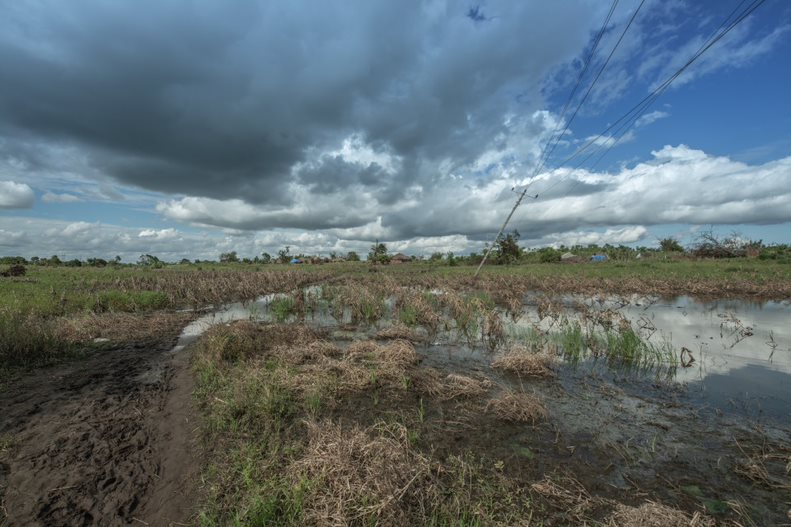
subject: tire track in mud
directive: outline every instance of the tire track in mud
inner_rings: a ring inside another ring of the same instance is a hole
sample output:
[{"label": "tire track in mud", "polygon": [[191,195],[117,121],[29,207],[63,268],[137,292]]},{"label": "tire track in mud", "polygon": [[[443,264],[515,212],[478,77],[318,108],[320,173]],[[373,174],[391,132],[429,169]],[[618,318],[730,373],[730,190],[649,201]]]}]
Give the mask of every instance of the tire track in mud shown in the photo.
[{"label": "tire track in mud", "polygon": [[12,382],[0,394],[0,438],[10,438],[10,445],[0,457],[0,525],[122,525],[135,524],[166,525],[188,519],[192,503],[191,494],[197,463],[192,459],[190,415],[191,378],[185,352],[170,354],[175,338],[171,341],[136,345],[100,352],[77,363],[45,369]]}]

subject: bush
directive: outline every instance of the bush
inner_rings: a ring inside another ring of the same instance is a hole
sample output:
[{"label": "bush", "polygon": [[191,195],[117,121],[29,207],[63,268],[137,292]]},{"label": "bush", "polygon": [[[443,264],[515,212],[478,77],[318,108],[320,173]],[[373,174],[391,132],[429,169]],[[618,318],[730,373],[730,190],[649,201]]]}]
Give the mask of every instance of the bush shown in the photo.
[{"label": "bush", "polygon": [[19,264],[15,264],[10,266],[7,270],[0,273],[0,276],[7,277],[13,277],[24,276],[26,273],[26,266]]},{"label": "bush", "polygon": [[517,262],[521,255],[521,250],[518,244],[520,236],[519,231],[514,231],[500,238],[495,245],[496,261],[499,264],[509,264]]},{"label": "bush", "polygon": [[659,243],[661,251],[666,252],[683,252],[684,250],[683,248],[677,240],[673,238],[663,238]]},{"label": "bush", "polygon": [[546,248],[539,251],[539,261],[542,263],[556,263],[561,261],[561,252],[552,248]]}]

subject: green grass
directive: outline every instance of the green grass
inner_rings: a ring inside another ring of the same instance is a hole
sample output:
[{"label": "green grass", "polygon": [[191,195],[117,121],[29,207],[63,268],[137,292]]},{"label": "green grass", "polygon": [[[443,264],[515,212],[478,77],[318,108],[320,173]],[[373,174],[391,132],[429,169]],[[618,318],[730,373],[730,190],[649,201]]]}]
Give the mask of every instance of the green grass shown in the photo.
[{"label": "green grass", "polygon": [[45,365],[55,361],[79,355],[78,351],[70,344],[58,339],[50,322],[41,320],[33,315],[5,309],[0,309],[0,378],[4,377],[3,371]]},{"label": "green grass", "polygon": [[592,359],[597,361],[601,360],[611,369],[621,371],[642,370],[671,371],[678,366],[677,354],[670,341],[666,340],[656,343],[642,337],[630,327],[624,328],[592,328],[584,326],[577,321],[567,321],[558,328],[544,333],[532,327],[511,326],[507,330],[509,340],[521,344],[534,351],[554,348],[568,362],[575,365],[584,360]]},{"label": "green grass", "polygon": [[399,321],[410,327],[417,325],[418,321],[418,311],[413,305],[407,305],[400,308],[398,312],[398,317]]},{"label": "green grass", "polygon": [[[310,266],[224,264],[174,265],[161,269],[128,266],[99,268],[85,267],[81,268],[29,266],[27,276],[20,279],[0,278],[0,305],[11,306],[45,316],[99,309],[144,310],[192,305],[189,287],[199,288],[202,275],[210,285],[213,278],[216,288],[223,277],[252,276],[259,274],[297,274],[307,281],[318,275],[349,276],[368,276],[369,266],[363,263],[346,263]],[[687,286],[695,281],[726,285],[730,281],[738,280],[758,285],[776,282],[782,286],[777,295],[786,296],[791,289],[791,266],[773,260],[743,259],[723,260],[664,260],[569,264],[544,264],[536,263],[505,266],[492,265],[482,268],[482,278],[510,277],[535,281],[538,290],[552,288],[554,281],[576,280],[582,285],[600,280],[634,281],[647,283],[668,282],[670,286],[677,286],[679,295],[689,290]],[[440,266],[416,263],[407,265],[379,267],[380,271],[398,280],[415,275],[417,270],[424,277],[469,279],[475,271],[474,266]],[[227,300],[249,300],[251,297],[235,297],[240,291],[228,290]],[[178,290],[172,285],[178,281]]]},{"label": "green grass", "polygon": [[292,316],[296,314],[296,304],[294,299],[289,296],[284,297],[275,297],[270,303],[269,308],[274,318],[278,322],[283,322],[287,320]]}]

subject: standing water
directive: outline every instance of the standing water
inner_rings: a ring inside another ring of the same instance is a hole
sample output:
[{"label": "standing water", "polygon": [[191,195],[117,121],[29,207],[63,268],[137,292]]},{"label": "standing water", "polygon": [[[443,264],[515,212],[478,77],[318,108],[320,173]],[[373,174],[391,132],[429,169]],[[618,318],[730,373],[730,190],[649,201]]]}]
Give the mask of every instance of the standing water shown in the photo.
[{"label": "standing water", "polygon": [[[737,300],[698,301],[689,297],[679,297],[671,300],[652,297],[606,297],[600,298],[568,296],[559,300],[569,318],[577,317],[580,305],[590,310],[611,310],[623,316],[648,342],[670,346],[678,359],[678,366],[674,371],[673,380],[686,385],[691,396],[703,404],[725,411],[738,411],[753,417],[765,416],[791,424],[791,302],[753,302]],[[213,325],[240,320],[273,320],[270,310],[272,300],[286,295],[266,295],[251,302],[228,304],[200,317],[186,327],[173,351],[177,352],[197,338]],[[543,326],[535,298],[526,299],[524,314],[515,327]],[[308,318],[308,323],[325,327],[336,325],[336,321],[321,309]]]}]

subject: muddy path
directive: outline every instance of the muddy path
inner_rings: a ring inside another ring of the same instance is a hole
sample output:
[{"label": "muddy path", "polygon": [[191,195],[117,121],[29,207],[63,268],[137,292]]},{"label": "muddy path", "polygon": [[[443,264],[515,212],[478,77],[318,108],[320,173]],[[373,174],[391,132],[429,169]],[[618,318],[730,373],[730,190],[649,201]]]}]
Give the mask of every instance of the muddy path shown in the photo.
[{"label": "muddy path", "polygon": [[190,410],[192,380],[188,365],[188,353],[172,353],[180,328],[174,328],[173,332],[154,342],[129,344],[95,353],[83,360],[70,364],[43,369],[12,381],[0,390],[0,506],[0,525],[178,525],[189,521],[198,464],[193,458],[196,450],[191,442],[193,426]]}]

